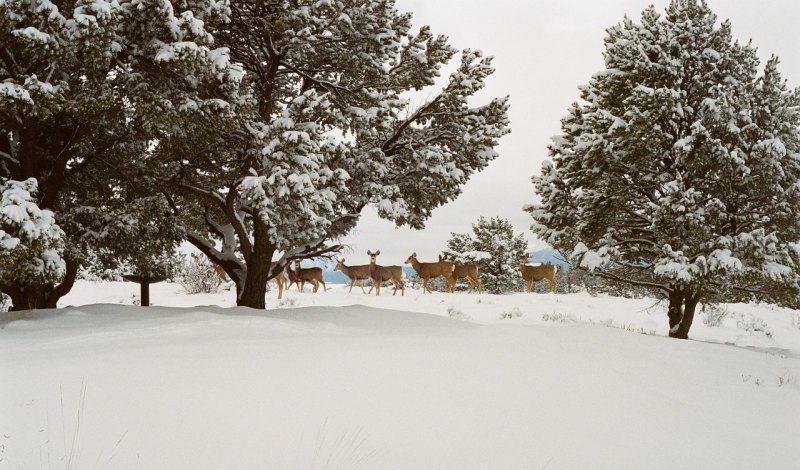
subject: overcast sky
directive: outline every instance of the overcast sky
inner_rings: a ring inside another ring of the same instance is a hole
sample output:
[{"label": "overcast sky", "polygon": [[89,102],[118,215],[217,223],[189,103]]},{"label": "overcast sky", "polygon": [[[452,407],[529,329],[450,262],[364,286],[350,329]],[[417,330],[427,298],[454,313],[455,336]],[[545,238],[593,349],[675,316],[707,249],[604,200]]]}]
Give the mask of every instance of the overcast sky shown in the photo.
[{"label": "overcast sky", "polygon": [[[371,211],[365,211],[356,230],[344,240],[352,249],[343,253],[349,264],[368,263],[367,249],[381,251],[380,264],[400,264],[415,250],[422,261],[433,260],[445,248],[451,232],[470,232],[472,223],[480,216],[500,216],[510,220],[518,232],[525,232],[532,250],[546,247],[529,230],[531,219],[520,207],[535,202],[531,175],[539,173],[542,162],[546,159],[550,137],[559,133],[560,120],[570,104],[578,99],[577,87],[603,68],[602,51],[606,28],[620,22],[625,14],[639,21],[641,11],[652,2],[662,13],[668,1],[602,0],[560,0],[536,1],[514,0],[397,0],[399,10],[413,12],[415,27],[428,24],[435,34],[446,34],[457,49],[474,48],[494,57],[496,71],[474,105],[482,104],[495,96],[511,95],[510,117],[512,132],[500,141],[498,158],[466,184],[458,199],[434,211],[425,230],[397,229],[391,223],[381,220]],[[719,19],[731,19],[734,37],[743,41],[752,38],[762,60],[776,53],[782,60],[781,71],[792,87],[800,85],[800,44],[797,23],[800,18],[800,2],[789,0],[709,0]]]}]

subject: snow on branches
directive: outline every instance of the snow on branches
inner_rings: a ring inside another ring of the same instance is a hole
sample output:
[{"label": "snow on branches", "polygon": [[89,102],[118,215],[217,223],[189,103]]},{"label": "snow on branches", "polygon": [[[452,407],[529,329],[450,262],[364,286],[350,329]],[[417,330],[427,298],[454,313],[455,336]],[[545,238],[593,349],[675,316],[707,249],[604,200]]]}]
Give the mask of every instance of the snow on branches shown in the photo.
[{"label": "snow on branches", "polygon": [[37,187],[37,181],[31,178],[25,181],[6,180],[0,187],[0,278],[7,281],[38,281],[45,282],[57,279],[65,274],[65,265],[61,256],[64,233],[56,223],[53,212],[39,208],[34,197]]},{"label": "snow on branches", "polygon": [[759,75],[755,48],[732,40],[730,22],[718,21],[705,2],[674,0],[662,17],[652,6],[643,12],[640,23],[627,19],[607,31],[605,58],[606,67],[581,88],[581,102],[572,105],[549,149],[552,162],[546,162],[533,181],[542,203],[527,208],[534,218],[533,231],[555,247],[571,252],[577,264],[612,279],[630,282],[669,293],[693,291],[728,298],[745,293],[773,298],[799,291],[800,259],[790,245],[800,239],[800,93],[788,89],[777,70],[778,59],[772,57]]}]

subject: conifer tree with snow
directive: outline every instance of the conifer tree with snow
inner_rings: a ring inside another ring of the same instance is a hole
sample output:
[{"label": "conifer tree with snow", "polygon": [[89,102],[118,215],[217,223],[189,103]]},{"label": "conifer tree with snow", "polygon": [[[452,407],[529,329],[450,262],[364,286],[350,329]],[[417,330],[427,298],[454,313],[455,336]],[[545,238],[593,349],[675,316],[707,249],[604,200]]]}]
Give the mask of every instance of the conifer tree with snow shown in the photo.
[{"label": "conifer tree with snow", "polygon": [[[463,50],[456,70],[436,89],[432,88],[442,69],[457,54],[444,36],[434,35],[427,26],[413,30],[410,13],[400,13],[392,0],[336,0],[289,2],[282,0],[232,1],[230,21],[215,34],[218,44],[230,49],[231,60],[243,69],[238,117],[191,139],[163,139],[155,153],[174,175],[164,186],[177,216],[183,220],[189,241],[224,269],[237,286],[237,305],[265,308],[266,283],[291,261],[325,254],[339,248],[335,241],[353,229],[364,207],[375,206],[380,216],[399,224],[421,229],[434,208],[457,197],[463,184],[498,155],[494,150],[499,138],[508,133],[507,96],[477,106],[469,102],[493,72],[492,59],[475,50]],[[424,90],[431,99],[413,106],[412,93]]]},{"label": "conifer tree with snow", "polygon": [[797,305],[800,262],[800,93],[789,89],[778,71],[778,59],[772,56],[761,71],[754,47],[733,40],[729,21],[719,21],[704,0],[673,0],[661,16],[652,6],[643,12],[639,23],[627,18],[608,30],[604,55],[606,68],[595,75],[580,91],[581,102],[572,105],[562,123],[562,132],[549,147],[552,162],[546,162],[533,181],[542,203],[528,207],[534,219],[533,231],[556,248],[572,253],[573,264],[595,272],[601,278],[647,287],[668,299],[669,336],[687,339],[698,302],[738,299],[749,297]]},{"label": "conifer tree with snow", "polygon": [[460,264],[474,263],[478,265],[482,288],[491,293],[497,294],[520,290],[522,286],[522,280],[519,270],[519,258],[527,254],[528,244],[522,233],[515,234],[512,224],[506,219],[499,217],[486,218],[481,216],[476,222],[472,224],[473,234],[451,233],[451,238],[447,243],[447,249],[445,253],[448,259]]},{"label": "conifer tree with snow", "polygon": [[[5,189],[23,184],[34,198],[28,212],[52,213],[53,225],[64,231],[58,248],[62,262],[56,276],[18,278],[5,268],[0,275],[0,290],[12,296],[15,308],[55,307],[58,299],[70,290],[81,265],[96,249],[136,258],[131,240],[142,240],[143,225],[160,226],[149,233],[170,234],[169,224],[151,223],[170,212],[163,201],[142,201],[148,194],[148,174],[158,167],[133,163],[137,160],[146,160],[154,142],[167,136],[189,134],[209,117],[226,112],[231,104],[222,99],[235,95],[239,75],[229,66],[227,50],[216,47],[209,31],[227,18],[228,10],[225,1],[205,0],[174,5],[167,0],[66,0],[0,0],[0,177]],[[108,256],[109,262],[116,262],[116,256]],[[0,210],[16,210],[7,205]],[[3,257],[16,255],[0,252]]]}]

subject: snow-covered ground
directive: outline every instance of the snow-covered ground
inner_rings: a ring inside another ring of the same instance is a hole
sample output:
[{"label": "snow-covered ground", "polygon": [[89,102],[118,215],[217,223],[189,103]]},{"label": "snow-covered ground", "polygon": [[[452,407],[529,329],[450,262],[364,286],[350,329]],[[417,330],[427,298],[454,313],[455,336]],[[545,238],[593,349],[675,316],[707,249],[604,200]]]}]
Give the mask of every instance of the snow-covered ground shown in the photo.
[{"label": "snow-covered ground", "polygon": [[368,296],[337,284],[320,294],[289,292],[280,303],[271,292],[267,311],[233,308],[233,293],[186,296],[178,286],[164,283],[151,286],[151,309],[129,306],[139,288],[133,284],[79,282],[58,311],[39,311],[18,322],[9,314],[0,325],[0,468],[242,469],[255,468],[534,468],[800,468],[800,386],[800,312],[763,305],[729,305],[722,326],[708,327],[697,317],[688,341],[667,339],[664,308],[647,299],[633,300],[583,294],[427,295],[408,289],[405,296]]}]

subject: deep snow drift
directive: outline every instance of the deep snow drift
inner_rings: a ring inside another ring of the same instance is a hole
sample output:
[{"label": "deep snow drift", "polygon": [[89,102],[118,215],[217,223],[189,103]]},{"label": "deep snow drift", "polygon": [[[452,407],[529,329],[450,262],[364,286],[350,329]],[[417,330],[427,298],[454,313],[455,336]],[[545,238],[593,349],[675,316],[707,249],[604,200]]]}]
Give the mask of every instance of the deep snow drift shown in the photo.
[{"label": "deep snow drift", "polygon": [[[800,460],[796,437],[800,421],[800,366],[796,312],[763,306],[733,305],[722,327],[706,327],[698,317],[691,336],[755,347],[760,350],[664,338],[666,316],[649,301],[575,295],[424,295],[408,289],[405,297],[372,297],[336,286],[324,294],[288,294],[280,309],[272,298],[267,311],[213,307],[176,308],[93,305],[38,312],[24,320],[4,322],[0,334],[0,468],[629,468],[795,468]],[[64,303],[77,305],[89,302],[128,303],[136,285],[80,283]],[[231,293],[185,297],[175,285],[161,284],[152,287],[151,298],[156,305],[231,304]],[[741,319],[760,320],[772,334],[748,328]]]}]

